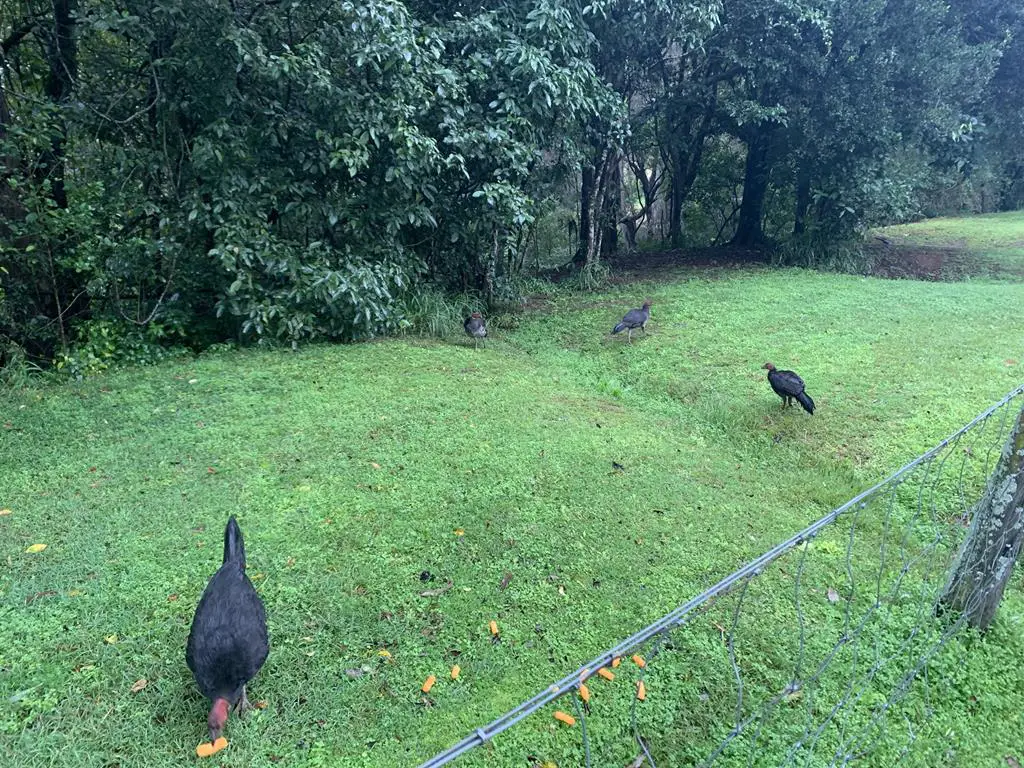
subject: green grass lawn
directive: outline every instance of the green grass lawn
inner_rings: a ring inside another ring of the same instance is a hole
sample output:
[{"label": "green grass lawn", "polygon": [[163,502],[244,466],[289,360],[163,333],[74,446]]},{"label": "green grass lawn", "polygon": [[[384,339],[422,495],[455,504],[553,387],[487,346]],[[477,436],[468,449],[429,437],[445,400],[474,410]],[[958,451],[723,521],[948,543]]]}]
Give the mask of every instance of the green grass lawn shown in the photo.
[{"label": "green grass lawn", "polygon": [[[1020,314],[1024,285],[1011,283],[916,283],[787,270],[705,271],[587,296],[557,294],[476,351],[464,342],[403,340],[299,350],[223,352],[11,395],[0,407],[0,507],[12,512],[0,517],[0,764],[25,766],[174,766],[189,763],[204,731],[206,708],[183,661],[183,648],[196,601],[219,562],[224,521],[235,512],[246,536],[250,573],[268,608],[272,651],[249,696],[268,705],[226,730],[232,746],[209,762],[229,766],[411,766],[487,722],[704,588],[940,440],[1023,380]],[[918,765],[996,766],[1022,744],[1024,608],[1017,580],[989,637],[958,642],[946,667],[956,680],[911,727],[920,735]],[[579,737],[542,712],[466,759],[465,765],[526,766],[529,757],[580,766]],[[759,367],[766,359],[800,372],[819,408],[816,416],[781,410]],[[631,345],[607,333],[623,312],[646,296],[653,298],[651,332]],[[666,745],[681,738],[685,703],[651,694]],[[441,678],[427,701],[418,690],[429,673]],[[765,584],[764,605],[788,599]],[[501,643],[489,642],[490,620],[501,627]],[[463,669],[457,684],[446,674],[454,662]],[[892,729],[894,744],[908,726],[901,719]]]},{"label": "green grass lawn", "polygon": [[1018,274],[1024,269],[1024,211],[979,215],[961,218],[941,217],[904,225],[891,226],[879,229],[879,233],[891,239],[898,245],[955,248],[968,252],[974,259],[1013,271]]}]

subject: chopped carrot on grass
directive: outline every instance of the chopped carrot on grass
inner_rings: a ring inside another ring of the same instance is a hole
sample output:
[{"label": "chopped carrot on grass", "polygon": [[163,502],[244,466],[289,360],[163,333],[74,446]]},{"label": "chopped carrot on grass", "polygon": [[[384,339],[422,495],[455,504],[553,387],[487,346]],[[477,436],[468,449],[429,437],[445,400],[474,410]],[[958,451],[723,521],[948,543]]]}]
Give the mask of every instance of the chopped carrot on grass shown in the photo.
[{"label": "chopped carrot on grass", "polygon": [[461,671],[460,665],[454,665],[451,670],[451,679],[456,680],[458,679]]},{"label": "chopped carrot on grass", "polygon": [[632,660],[638,667],[643,668],[646,666],[645,660],[639,655],[636,654],[632,656]]},{"label": "chopped carrot on grass", "polygon": [[575,725],[576,719],[564,712],[560,711],[554,711],[554,718],[564,723],[569,726]]},{"label": "chopped carrot on grass", "polygon": [[601,676],[610,681],[614,680],[615,676],[612,672],[605,667],[603,667],[598,670],[597,674]]},{"label": "chopped carrot on grass", "polygon": [[621,663],[621,657],[617,657],[612,660],[612,662],[611,667],[615,668],[619,667]]},{"label": "chopped carrot on grass", "polygon": [[428,693],[436,682],[436,678],[434,675],[430,675],[423,684],[421,689],[423,693]]},{"label": "chopped carrot on grass", "polygon": [[489,622],[489,629],[492,635],[497,636],[499,633],[497,622],[493,620]]},{"label": "chopped carrot on grass", "polygon": [[644,682],[641,680],[638,682],[636,695],[638,700],[644,701],[646,696],[646,691]]},{"label": "chopped carrot on grass", "polygon": [[579,693],[581,698],[585,703],[589,703],[590,699],[590,693],[588,687],[584,684],[581,683],[579,687]]},{"label": "chopped carrot on grass", "polygon": [[199,758],[208,757],[222,750],[228,746],[228,741],[225,737],[221,737],[212,743],[208,742],[199,744],[196,749],[196,753]]}]

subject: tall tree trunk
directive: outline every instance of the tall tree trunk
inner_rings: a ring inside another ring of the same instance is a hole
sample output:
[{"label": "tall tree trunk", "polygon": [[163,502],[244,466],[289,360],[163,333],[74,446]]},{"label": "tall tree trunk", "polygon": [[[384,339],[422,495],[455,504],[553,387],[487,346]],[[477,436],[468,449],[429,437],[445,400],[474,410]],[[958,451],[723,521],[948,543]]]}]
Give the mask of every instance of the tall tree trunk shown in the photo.
[{"label": "tall tree trunk", "polygon": [[695,182],[699,169],[705,141],[704,133],[702,131],[699,136],[686,147],[677,149],[672,152],[669,205],[669,238],[673,247],[681,247],[683,231],[682,208]]},{"label": "tall tree trunk", "polygon": [[592,217],[596,183],[596,172],[593,166],[587,165],[582,168],[581,175],[578,246],[571,263],[581,268],[588,260],[594,237],[594,227]]},{"label": "tall tree trunk", "polygon": [[993,619],[1024,542],[1024,408],[1021,409],[983,496],[974,509],[971,526],[941,601],[944,607],[964,613],[972,626],[985,631]]},{"label": "tall tree trunk", "polygon": [[672,153],[672,158],[670,182],[669,209],[669,237],[672,247],[680,247],[682,243],[682,223],[681,214],[683,202],[688,191],[685,187],[684,174],[684,152],[677,150]]},{"label": "tall tree trunk", "polygon": [[576,267],[581,268],[594,262],[600,254],[602,232],[599,222],[603,198],[607,182],[607,172],[609,149],[605,147],[596,151],[595,163],[583,167],[581,175],[579,243],[572,262]]},{"label": "tall tree trunk", "polygon": [[602,228],[601,243],[601,257],[608,257],[617,252],[618,248],[618,224],[621,213],[622,203],[622,187],[621,158],[615,157],[608,164],[603,200],[601,223]]},{"label": "tall tree trunk", "polygon": [[803,234],[806,229],[806,216],[811,203],[811,180],[810,173],[806,166],[806,161],[802,161],[797,173],[796,194],[796,201],[793,233],[798,236]]},{"label": "tall tree trunk", "polygon": [[762,223],[764,204],[767,193],[770,169],[769,158],[770,134],[767,128],[763,128],[752,135],[748,144],[743,193],[736,233],[731,241],[733,245],[750,246],[762,243],[764,239]]},{"label": "tall tree trunk", "polygon": [[[75,15],[77,8],[77,0],[53,0],[54,23],[50,39],[47,44],[47,55],[49,70],[45,86],[47,95],[54,104],[61,106],[65,104],[72,92],[77,74],[77,54],[74,36]],[[41,175],[50,180],[52,199],[61,208],[67,208],[67,199],[65,187],[65,166],[64,157],[67,134],[65,121],[61,118],[51,142],[50,148],[40,160]]]}]

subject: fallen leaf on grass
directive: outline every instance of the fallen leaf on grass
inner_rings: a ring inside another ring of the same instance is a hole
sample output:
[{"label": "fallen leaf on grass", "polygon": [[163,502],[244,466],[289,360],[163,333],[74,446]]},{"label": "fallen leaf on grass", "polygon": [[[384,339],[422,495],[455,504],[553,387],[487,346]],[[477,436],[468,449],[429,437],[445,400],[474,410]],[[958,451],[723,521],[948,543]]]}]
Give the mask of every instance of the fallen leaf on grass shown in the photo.
[{"label": "fallen leaf on grass", "polygon": [[114,644],[118,641],[118,637],[115,633],[105,637],[103,641],[107,644]]},{"label": "fallen leaf on grass", "polygon": [[371,462],[371,466],[375,469],[381,469],[381,465],[375,462]]},{"label": "fallen leaf on grass", "polygon": [[25,553],[33,554],[42,552],[46,549],[48,545],[43,543],[39,543],[29,546],[25,551]]},{"label": "fallen leaf on grass", "polygon": [[5,509],[0,509],[0,516],[7,516],[12,514],[12,510],[11,509],[3,508]]},{"label": "fallen leaf on grass", "polygon": [[463,536],[465,535],[465,531],[461,528],[456,528],[458,529],[454,529],[454,535],[459,536]]},{"label": "fallen leaf on grass", "polygon": [[834,604],[839,601],[840,597],[837,591],[833,588],[829,587],[827,591],[827,598],[829,602]]},{"label": "fallen leaf on grass", "polygon": [[421,597],[436,597],[441,595],[448,591],[453,587],[453,581],[448,581],[444,586],[435,589],[423,591],[419,593]]},{"label": "fallen leaf on grass", "polygon": [[461,671],[460,665],[454,665],[451,669],[451,679],[456,680],[458,679]]},{"label": "fallen leaf on grass", "polygon": [[253,706],[257,709],[261,710],[266,708],[268,706],[268,702],[265,700],[260,700],[255,702]]},{"label": "fallen leaf on grass", "polygon": [[144,679],[138,679],[131,687],[131,693],[137,693],[141,691],[148,686],[148,680]]}]

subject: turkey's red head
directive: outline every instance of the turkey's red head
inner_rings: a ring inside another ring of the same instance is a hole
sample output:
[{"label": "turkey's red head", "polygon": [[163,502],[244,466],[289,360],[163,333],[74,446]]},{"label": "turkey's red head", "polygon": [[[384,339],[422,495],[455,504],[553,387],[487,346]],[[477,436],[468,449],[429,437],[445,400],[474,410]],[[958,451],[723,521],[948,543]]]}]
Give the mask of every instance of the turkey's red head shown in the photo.
[{"label": "turkey's red head", "polygon": [[213,742],[220,737],[228,719],[229,703],[225,698],[218,698],[214,700],[207,721],[209,731],[210,741]]},{"label": "turkey's red head", "polygon": [[767,362],[761,367],[766,370],[771,371],[775,370],[775,366],[772,362]]},{"label": "turkey's red head", "polygon": [[471,314],[471,318],[476,319],[482,319],[482,314],[478,312],[474,312]]}]

